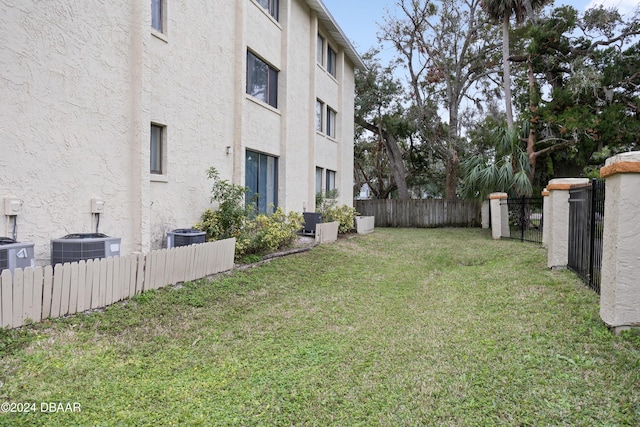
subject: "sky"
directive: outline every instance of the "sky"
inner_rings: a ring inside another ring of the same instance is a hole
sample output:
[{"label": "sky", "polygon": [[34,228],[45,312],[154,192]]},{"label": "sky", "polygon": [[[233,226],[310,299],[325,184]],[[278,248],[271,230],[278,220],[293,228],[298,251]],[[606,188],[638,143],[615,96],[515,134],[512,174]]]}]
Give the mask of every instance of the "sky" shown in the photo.
[{"label": "sky", "polygon": [[[391,13],[396,0],[322,0],[338,24],[360,54],[364,53],[374,46],[378,45],[376,34],[388,9]],[[569,4],[581,12],[598,4],[603,4],[606,8],[617,7],[623,15],[627,13],[640,4],[640,0],[556,0],[555,5]]]}]

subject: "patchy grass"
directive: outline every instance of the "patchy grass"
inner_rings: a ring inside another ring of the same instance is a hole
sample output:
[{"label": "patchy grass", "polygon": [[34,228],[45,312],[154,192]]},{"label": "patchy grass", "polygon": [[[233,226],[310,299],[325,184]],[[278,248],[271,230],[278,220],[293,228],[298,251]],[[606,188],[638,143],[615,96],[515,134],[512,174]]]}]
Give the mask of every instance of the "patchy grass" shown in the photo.
[{"label": "patchy grass", "polygon": [[[544,251],[535,245],[491,240],[485,231],[466,229],[377,229],[373,235],[353,237],[208,282],[188,283],[181,288],[147,293],[103,311],[2,333],[0,402],[36,402],[36,413],[0,415],[0,425],[201,425],[205,426],[290,425],[446,425],[640,425],[640,351],[638,334],[611,335],[598,317],[598,298],[570,273],[547,270]],[[82,412],[41,413],[41,402],[79,402]]]}]

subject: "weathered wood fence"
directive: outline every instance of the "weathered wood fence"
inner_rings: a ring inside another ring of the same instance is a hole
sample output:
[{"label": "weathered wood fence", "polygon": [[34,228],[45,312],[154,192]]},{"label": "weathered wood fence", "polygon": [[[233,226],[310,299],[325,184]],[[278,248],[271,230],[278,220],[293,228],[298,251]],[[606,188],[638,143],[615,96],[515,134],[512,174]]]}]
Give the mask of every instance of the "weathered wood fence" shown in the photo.
[{"label": "weathered wood fence", "polygon": [[360,215],[367,216],[375,216],[375,227],[443,227],[447,226],[474,227],[481,225],[481,205],[480,201],[458,199],[454,200],[436,199],[413,199],[407,200],[386,199],[382,200],[357,200],[355,206]]},{"label": "weathered wood fence", "polygon": [[101,308],[143,292],[182,282],[195,280],[233,268],[234,262],[235,238],[220,241],[153,251],[145,255],[141,254],[93,260],[39,267],[14,270],[13,274],[8,270],[4,270],[0,276],[0,327],[15,328],[30,322],[38,322],[47,318],[55,318],[92,309]]}]

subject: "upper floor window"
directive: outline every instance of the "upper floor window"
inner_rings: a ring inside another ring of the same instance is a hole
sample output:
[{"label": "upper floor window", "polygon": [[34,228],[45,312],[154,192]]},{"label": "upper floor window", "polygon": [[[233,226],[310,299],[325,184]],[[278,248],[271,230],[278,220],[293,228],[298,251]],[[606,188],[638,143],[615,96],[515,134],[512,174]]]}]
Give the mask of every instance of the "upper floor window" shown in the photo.
[{"label": "upper floor window", "polygon": [[150,173],[155,174],[165,174],[165,168],[163,159],[165,152],[165,127],[161,125],[151,124],[150,135]]},{"label": "upper floor window", "polygon": [[164,27],[163,22],[164,15],[163,4],[164,0],[151,0],[151,24],[154,29],[161,33],[165,32],[164,31]]},{"label": "upper floor window", "polygon": [[278,71],[249,51],[247,51],[247,74],[246,93],[277,109],[278,81]]},{"label": "upper floor window", "polygon": [[331,137],[334,138],[336,137],[336,128],[337,122],[336,118],[337,114],[335,111],[328,107],[327,108],[327,115],[326,134]]},{"label": "upper floor window", "polygon": [[327,49],[327,62],[326,67],[328,72],[334,77],[336,77],[336,67],[337,57],[336,52],[330,47],[332,46],[328,46]]},{"label": "upper floor window", "polygon": [[324,65],[324,38],[319,34],[318,33],[317,40],[317,60],[318,64],[323,65]]},{"label": "upper floor window", "polygon": [[274,19],[278,20],[279,18],[279,0],[257,0],[257,1]]},{"label": "upper floor window", "polygon": [[323,132],[324,104],[322,101],[318,100],[316,102],[316,130],[320,132]]}]

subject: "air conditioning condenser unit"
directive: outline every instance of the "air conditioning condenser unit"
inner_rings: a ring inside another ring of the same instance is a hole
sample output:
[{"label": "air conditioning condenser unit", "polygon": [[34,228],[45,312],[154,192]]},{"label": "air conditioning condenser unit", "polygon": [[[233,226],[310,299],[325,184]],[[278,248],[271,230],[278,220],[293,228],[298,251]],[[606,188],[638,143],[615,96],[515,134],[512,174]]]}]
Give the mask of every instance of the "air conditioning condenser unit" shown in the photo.
[{"label": "air conditioning condenser unit", "polygon": [[167,233],[167,248],[170,248],[184,246],[201,243],[205,243],[206,239],[206,232],[195,229],[177,229]]},{"label": "air conditioning condenser unit", "polygon": [[61,238],[51,240],[51,261],[52,265],[67,263],[100,258],[105,258],[120,255],[121,238],[107,236],[101,233],[76,233],[69,234]]},{"label": "air conditioning condenser unit", "polygon": [[0,272],[3,270],[8,269],[12,272],[17,268],[21,268],[34,267],[34,243],[28,243],[18,242],[13,239],[6,237],[0,237]]}]

